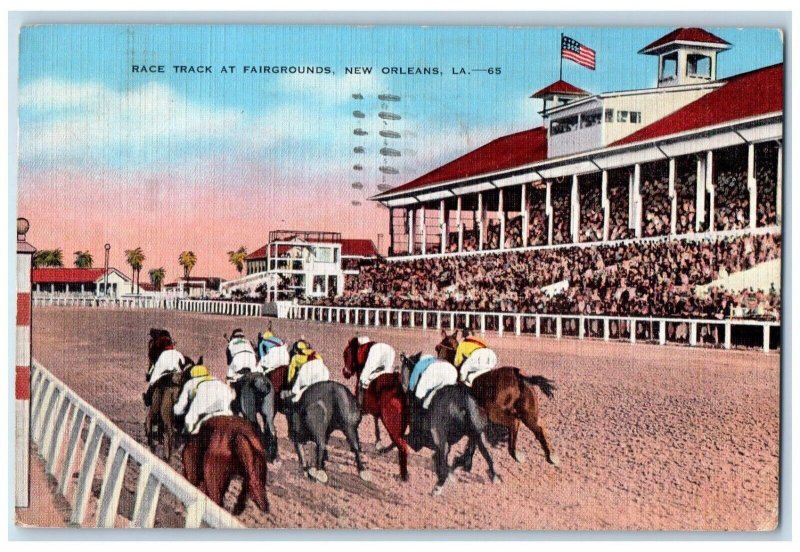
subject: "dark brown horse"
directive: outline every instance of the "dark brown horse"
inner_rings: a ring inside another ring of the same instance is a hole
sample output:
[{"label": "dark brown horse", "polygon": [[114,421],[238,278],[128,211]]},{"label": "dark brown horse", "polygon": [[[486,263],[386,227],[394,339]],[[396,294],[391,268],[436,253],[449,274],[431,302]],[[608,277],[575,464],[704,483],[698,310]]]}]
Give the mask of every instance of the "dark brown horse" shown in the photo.
[{"label": "dark brown horse", "polygon": [[[148,447],[154,452],[157,440],[163,445],[165,459],[169,460],[178,437],[174,414],[172,409],[180,394],[182,381],[180,373],[166,374],[153,384],[150,394],[150,404],[144,423]],[[156,362],[161,354],[167,349],[174,348],[175,343],[167,330],[151,328],[148,346],[148,373],[145,379],[149,379],[149,370]]]},{"label": "dark brown horse", "polygon": [[[551,398],[555,388],[553,382],[542,376],[527,376],[520,373],[520,369],[516,367],[504,366],[492,370],[476,377],[470,390],[480,406],[485,410],[490,421],[507,429],[509,437],[508,448],[510,455],[519,462],[524,461],[524,456],[516,450],[520,421],[531,430],[542,447],[547,461],[554,465],[558,465],[558,459],[548,439],[547,432],[540,418],[539,399],[533,388],[538,386],[544,395]],[[458,345],[457,330],[450,335],[442,329],[442,342],[435,347],[439,358],[450,362],[454,362]],[[468,336],[468,330],[464,330],[464,339]]]},{"label": "dark brown horse", "polygon": [[[373,416],[375,421],[376,448],[380,452],[386,452],[394,446],[398,448],[401,480],[408,481],[407,465],[409,448],[404,436],[409,424],[408,404],[399,374],[393,372],[378,376],[370,385],[364,395],[362,411]],[[371,343],[360,345],[357,337],[353,337],[349,342],[343,353],[344,359],[343,375],[348,379],[354,375],[356,376],[356,395],[358,395],[358,379],[364,367]],[[383,422],[392,442],[392,446],[380,448],[380,436],[379,421]]]},{"label": "dark brown horse", "polygon": [[260,510],[269,512],[269,504],[266,494],[266,480],[267,474],[266,453],[258,434],[250,422],[238,416],[215,416],[205,420],[197,434],[188,436],[182,455],[184,475],[189,482],[196,486],[218,505],[223,506],[223,498],[232,479],[237,476],[242,477],[242,487],[232,513],[238,515],[242,513],[246,505],[246,500],[249,495]]}]

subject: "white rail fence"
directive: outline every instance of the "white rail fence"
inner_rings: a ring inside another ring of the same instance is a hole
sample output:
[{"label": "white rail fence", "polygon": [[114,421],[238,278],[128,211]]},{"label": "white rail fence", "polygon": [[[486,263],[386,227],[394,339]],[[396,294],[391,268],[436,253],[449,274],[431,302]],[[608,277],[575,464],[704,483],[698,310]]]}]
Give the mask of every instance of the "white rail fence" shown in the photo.
[{"label": "white rail fence", "polygon": [[579,339],[626,340],[632,343],[647,342],[663,345],[670,343],[702,346],[712,343],[729,349],[736,345],[759,347],[766,352],[780,347],[780,322],[745,319],[693,319],[628,317],[616,316],[491,313],[349,307],[294,305],[288,311],[288,318],[331,323],[340,323],[371,327],[386,327],[454,330],[458,328],[469,327],[484,333],[488,330],[503,334],[546,336],[555,338],[570,337]]},{"label": "white rail fence", "polygon": [[[46,465],[46,472],[57,480],[57,493],[66,498],[71,507],[71,524],[84,527],[91,507],[95,526],[104,528],[120,526],[120,517],[127,521],[130,527],[154,528],[162,488],[174,496],[184,507],[184,526],[191,528],[206,526],[217,528],[239,528],[244,527],[237,519],[213,502],[172,468],[127,434],[96,409],[87,403],[34,359],[31,383],[32,396],[31,421],[32,439]],[[120,498],[126,473],[133,474],[137,481],[133,507],[128,518],[120,511]],[[89,502],[97,480],[100,484],[99,497],[94,505]],[[100,470],[101,453],[107,450]],[[75,470],[78,479],[73,482]]]},{"label": "white rail fence", "polygon": [[257,303],[251,303],[227,301],[207,300],[148,298],[118,298],[54,296],[33,296],[33,306],[93,307],[115,309],[161,309],[236,316],[246,316],[253,317],[262,315],[262,305]]}]

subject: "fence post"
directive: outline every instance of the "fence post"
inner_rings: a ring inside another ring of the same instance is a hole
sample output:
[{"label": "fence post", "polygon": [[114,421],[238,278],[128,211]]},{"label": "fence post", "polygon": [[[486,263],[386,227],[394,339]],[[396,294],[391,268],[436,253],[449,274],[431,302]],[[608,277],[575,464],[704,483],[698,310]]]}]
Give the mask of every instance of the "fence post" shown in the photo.
[{"label": "fence post", "polygon": [[517,315],[515,319],[515,335],[520,337],[521,333],[521,315]]},{"label": "fence post", "polygon": [[562,319],[559,315],[556,318],[556,338],[559,339],[562,337]]},{"label": "fence post", "polygon": [[582,315],[578,320],[579,327],[578,331],[578,335],[579,339],[584,339],[585,335],[585,319]]},{"label": "fence post", "polygon": [[386,325],[388,328],[391,324],[391,309],[386,308],[388,309],[385,310],[386,314]]},{"label": "fence post", "polygon": [[725,330],[724,347],[726,349],[731,349],[731,332],[732,326],[730,321],[727,321],[724,326]]},{"label": "fence post", "polygon": [[450,315],[450,330],[453,331],[455,330],[455,313],[451,312]]},{"label": "fence post", "polygon": [[402,316],[403,312],[402,310],[398,310],[396,311],[397,315],[397,320],[396,324],[397,328],[402,328]]},{"label": "fence post", "polygon": [[428,328],[428,320],[427,315],[428,317],[428,313],[427,311],[423,311],[422,316],[422,326],[423,330],[427,330]]},{"label": "fence post", "polygon": [[504,318],[502,314],[499,314],[497,318],[498,318],[498,337],[502,337],[504,329]]},{"label": "fence post", "polygon": [[480,331],[481,335],[485,335],[485,314],[481,313],[480,318]]},{"label": "fence post", "polygon": [[763,328],[763,350],[766,354],[770,349],[770,327],[768,323],[764,323]]},{"label": "fence post", "polygon": [[630,336],[629,336],[631,345],[636,343],[636,319],[632,318],[630,320],[630,331],[629,329]]},{"label": "fence post", "polygon": [[538,339],[539,338],[541,334],[541,318],[538,314],[535,318],[535,335]]},{"label": "fence post", "polygon": [[662,319],[662,320],[659,321],[659,341],[660,345],[665,345],[666,343],[666,321]]},{"label": "fence post", "polygon": [[26,241],[26,235],[29,229],[29,222],[23,218],[17,218],[17,250],[16,254],[17,274],[15,379],[15,506],[27,508],[29,504],[30,429],[31,367],[31,322],[32,302],[31,283],[32,259],[36,249]]},{"label": "fence post", "polygon": [[441,311],[437,311],[436,326],[437,331],[442,329],[442,315]]},{"label": "fence post", "polygon": [[694,347],[697,343],[697,323],[695,322],[691,322],[690,325],[690,333],[689,337],[690,345]]}]

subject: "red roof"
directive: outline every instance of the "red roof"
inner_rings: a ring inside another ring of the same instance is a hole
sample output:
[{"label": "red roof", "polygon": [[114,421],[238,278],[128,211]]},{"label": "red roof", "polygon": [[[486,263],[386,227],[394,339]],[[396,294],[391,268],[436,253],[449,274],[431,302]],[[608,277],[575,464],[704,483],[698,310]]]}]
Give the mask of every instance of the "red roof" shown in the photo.
[{"label": "red roof", "polygon": [[364,239],[341,239],[342,248],[341,255],[346,256],[373,257],[377,256],[377,250],[372,240]]},{"label": "red roof", "polygon": [[[32,283],[93,283],[102,278],[105,272],[103,268],[66,268],[60,267],[58,268],[45,267],[41,268],[32,268]],[[110,268],[109,271],[119,272],[116,269]]]},{"label": "red roof", "polygon": [[729,47],[730,43],[715,35],[700,28],[678,28],[641,49],[638,53],[647,53],[651,50],[675,42],[687,42],[715,44]]},{"label": "red roof", "polygon": [[267,245],[264,245],[247,255],[245,259],[248,260],[253,260],[262,259],[266,258],[267,254]]},{"label": "red roof", "polygon": [[612,144],[614,146],[644,141],[748,118],[783,111],[783,63],[727,78],[724,85],[669,115]]},{"label": "red roof", "polygon": [[376,196],[380,198],[393,193],[419,188],[430,184],[466,178],[536,162],[547,158],[547,133],[545,127],[539,127],[498,138],[478,148],[407,183]]},{"label": "red roof", "polygon": [[563,80],[559,80],[541,89],[529,97],[534,98],[540,98],[545,96],[554,94],[559,95],[591,95],[589,92],[575,86]]}]

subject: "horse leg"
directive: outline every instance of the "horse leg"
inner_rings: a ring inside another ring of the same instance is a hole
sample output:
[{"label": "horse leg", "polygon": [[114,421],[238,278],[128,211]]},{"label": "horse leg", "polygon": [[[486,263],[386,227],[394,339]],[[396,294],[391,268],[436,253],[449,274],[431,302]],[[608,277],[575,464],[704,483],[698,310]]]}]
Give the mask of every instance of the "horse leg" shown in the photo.
[{"label": "horse leg", "polygon": [[434,455],[434,459],[437,477],[437,482],[432,492],[433,496],[437,496],[441,494],[450,474],[447,459],[449,452],[449,444],[445,441],[438,443],[437,449]]},{"label": "horse leg", "polygon": [[464,451],[464,452],[455,459],[453,465],[453,470],[462,467],[465,472],[470,472],[472,468],[472,461],[476,446],[475,438],[470,438]]},{"label": "horse leg", "polygon": [[[240,515],[244,512],[248,495],[248,490],[249,483],[247,474],[244,474],[242,478],[241,490],[237,498],[232,510],[232,515]],[[226,488],[230,484],[229,480]]]},{"label": "horse leg", "polygon": [[320,432],[315,432],[314,439],[316,450],[316,464],[314,468],[309,468],[308,473],[312,478],[321,483],[326,484],[328,481],[328,476],[324,469],[326,454],[326,445],[327,439],[324,431]]},{"label": "horse leg", "polygon": [[470,440],[476,443],[478,448],[488,465],[488,475],[491,482],[496,482],[500,481],[500,477],[495,470],[493,460],[484,440],[484,437],[482,433],[478,433]]},{"label": "horse leg", "polygon": [[517,443],[520,424],[520,420],[517,418],[512,418],[512,422],[509,428],[509,439],[508,450],[510,455],[519,463],[525,462],[525,457],[524,453],[517,451]]},{"label": "horse leg", "polygon": [[360,444],[356,425],[350,425],[346,427],[345,434],[347,440],[355,456],[356,465],[361,479],[365,481],[371,481],[371,475],[369,471],[365,466],[362,461],[360,453]]},{"label": "horse leg", "polygon": [[543,449],[547,461],[551,464],[556,466],[560,465],[558,459],[549,442],[548,435],[543,423],[539,420],[538,404],[538,400],[533,390],[526,386],[523,391],[523,397],[520,398],[521,406],[518,410],[522,422],[531,430]]},{"label": "horse leg", "polygon": [[153,416],[151,407],[147,412],[144,424],[146,437],[147,441],[147,445],[151,452],[155,452],[155,444],[153,439],[152,430],[152,418]]},{"label": "horse leg", "polygon": [[400,469],[400,477],[402,481],[408,481],[409,477],[408,472],[408,455],[409,447],[404,437],[405,430],[408,424],[405,421],[402,406],[398,408],[392,408],[388,405],[382,410],[381,417],[392,442],[398,449],[398,457]]},{"label": "horse leg", "polygon": [[374,416],[375,434],[375,449],[379,454],[383,454],[388,452],[392,450],[396,445],[393,441],[389,444],[385,446],[381,444],[380,421],[380,416]]}]

